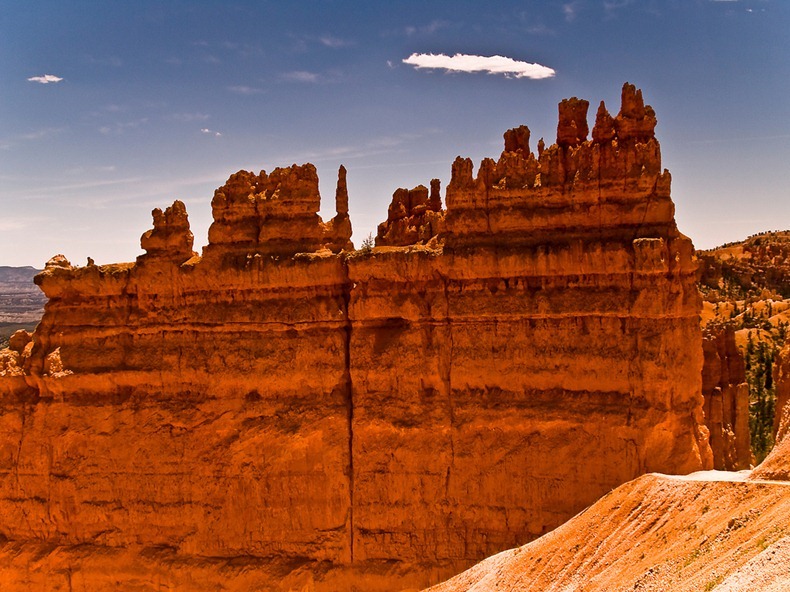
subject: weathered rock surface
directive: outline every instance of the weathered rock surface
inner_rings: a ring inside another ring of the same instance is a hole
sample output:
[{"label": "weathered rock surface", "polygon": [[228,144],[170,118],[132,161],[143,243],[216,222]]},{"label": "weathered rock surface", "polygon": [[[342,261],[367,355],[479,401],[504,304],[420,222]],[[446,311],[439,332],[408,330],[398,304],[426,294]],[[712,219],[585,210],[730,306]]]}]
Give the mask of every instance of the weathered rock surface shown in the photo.
[{"label": "weathered rock surface", "polygon": [[712,471],[692,475],[687,478],[653,474],[643,476],[616,489],[554,531],[527,545],[495,555],[441,585],[431,588],[431,592],[562,592],[580,590],[587,592],[694,592],[716,590],[735,592],[784,592],[790,584],[790,483],[743,481],[743,474]]},{"label": "weathered rock surface", "polygon": [[204,250],[204,257],[210,260],[220,260],[232,264],[243,263],[251,254],[282,256],[290,256],[299,252],[309,253],[328,248],[336,252],[350,246],[351,227],[348,215],[348,200],[345,168],[340,168],[336,200],[336,216],[326,225],[319,216],[320,202],[317,170],[309,164],[274,169],[269,175],[263,170],[257,175],[251,172],[240,171],[231,176],[223,186],[216,190],[212,202],[213,222],[209,230],[209,244]]},{"label": "weathered rock surface", "polygon": [[693,247],[675,226],[669,172],[662,171],[654,115],[629,84],[612,134],[583,131],[581,101],[572,101],[555,143],[535,158],[524,127],[505,135],[506,149],[497,161],[484,159],[475,177],[470,159],[456,159],[443,213],[437,191],[396,192],[381,243],[400,244],[344,255],[350,233],[344,168],[339,174],[336,218],[325,224],[320,220],[317,175],[312,164],[260,174],[237,172],[213,196],[214,219],[202,257],[191,257],[186,216],[176,204],[142,238],[148,251],[137,264],[73,267],[65,258],[51,261],[37,280],[49,301],[20,374],[1,379],[0,533],[8,541],[0,550],[0,579],[14,589],[75,584],[98,591],[132,583],[140,589],[204,589],[395,590],[438,582],[494,552],[540,537],[622,482],[651,471],[687,473],[713,464],[701,410],[702,349]]},{"label": "weathered rock surface", "polygon": [[790,344],[779,353],[776,362],[777,371],[776,398],[776,429],[775,438],[776,444],[765,460],[752,472],[752,478],[757,479],[780,480],[790,481],[790,403],[790,353]]},{"label": "weathered rock surface", "polygon": [[783,439],[790,434],[790,343],[777,355],[776,366],[777,370],[776,387],[776,411],[775,434],[776,441]]},{"label": "weathered rock surface", "polygon": [[720,470],[734,470],[749,469],[753,461],[750,446],[749,417],[749,391],[745,372],[744,359],[735,342],[735,334],[732,328],[723,328],[703,333],[703,349],[704,361],[702,375],[702,392],[704,399],[705,423],[710,433],[710,443],[713,454],[714,468]]},{"label": "weathered rock surface", "polygon": [[430,195],[428,188],[420,185],[411,190],[400,188],[394,192],[392,201],[389,207],[387,220],[379,225],[375,245],[380,246],[403,246],[417,244],[426,244],[444,231],[444,214],[442,207],[440,192],[440,183],[439,179],[432,179],[430,185]]},{"label": "weathered rock surface", "polygon": [[163,212],[158,208],[152,211],[154,228],[144,233],[141,238],[141,247],[147,253],[138,258],[138,262],[142,263],[156,259],[164,259],[179,264],[198,254],[192,250],[193,242],[193,236],[190,230],[186,208],[182,201],[177,200]]}]

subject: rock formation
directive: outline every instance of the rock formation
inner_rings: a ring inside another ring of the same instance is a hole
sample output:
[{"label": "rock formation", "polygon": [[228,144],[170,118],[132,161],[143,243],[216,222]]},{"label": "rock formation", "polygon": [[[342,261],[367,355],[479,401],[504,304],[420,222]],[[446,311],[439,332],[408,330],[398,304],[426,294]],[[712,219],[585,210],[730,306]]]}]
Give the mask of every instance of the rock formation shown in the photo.
[{"label": "rock formation", "polygon": [[777,374],[776,383],[776,402],[775,429],[774,433],[776,442],[790,434],[790,344],[787,344],[778,355],[776,361]]},{"label": "rock formation", "polygon": [[400,188],[394,192],[392,201],[389,207],[387,220],[379,225],[375,245],[380,246],[402,246],[427,243],[444,231],[444,214],[442,207],[440,192],[440,183],[439,179],[432,179],[430,185],[430,195],[427,187],[420,185],[411,190]]},{"label": "rock formation", "polygon": [[710,299],[717,298],[721,299],[770,298],[777,300],[790,298],[790,231],[760,233],[740,242],[726,244],[718,248],[698,252],[700,263],[700,282],[703,293]]},{"label": "rock formation", "polygon": [[[197,254],[192,250],[193,242],[193,236],[190,230],[186,208],[182,201],[177,200],[163,212],[158,207],[152,211],[154,228],[144,233],[141,238],[141,248],[147,252],[138,258],[138,263],[142,263],[156,259],[163,259],[178,264],[183,263]],[[93,262],[89,260],[89,267]]]},{"label": "rock formation", "polygon": [[[431,588],[429,592],[564,592],[580,590],[587,592],[696,592],[703,591],[742,592],[785,592],[790,584],[790,531],[787,520],[790,509],[790,483],[743,481],[743,474],[704,472],[686,478],[652,474],[643,476],[616,489],[554,531],[529,544],[497,554],[441,585]],[[727,481],[739,477],[741,482]]]},{"label": "rock formation", "polygon": [[328,247],[335,252],[350,246],[351,226],[348,215],[348,202],[345,167],[340,169],[336,198],[337,216],[328,224],[324,224],[318,214],[320,203],[317,172],[314,166],[309,164],[274,169],[268,176],[264,170],[257,175],[251,172],[240,171],[231,176],[225,184],[215,191],[212,201],[213,222],[209,230],[209,244],[204,250],[204,257],[210,260],[221,259],[229,264],[238,263],[253,255],[265,256],[290,256],[298,252],[311,253]]},{"label": "rock formation", "polygon": [[703,342],[704,361],[702,375],[702,392],[704,399],[705,423],[710,433],[710,441],[715,469],[732,471],[750,468],[752,461],[749,426],[749,390],[746,378],[743,356],[736,345],[734,332],[731,327],[704,333]]},{"label": "rock formation", "polygon": [[618,485],[648,471],[685,473],[712,465],[702,414],[702,352],[692,244],[675,227],[669,173],[662,170],[653,114],[632,86],[624,86],[622,111],[613,119],[600,110],[592,140],[586,139],[586,101],[563,102],[557,143],[533,155],[526,127],[507,133],[500,160],[485,159],[474,176],[470,159],[456,159],[442,212],[438,186],[397,191],[375,249],[344,254],[350,233],[344,168],[339,173],[336,218],[321,222],[316,168],[309,164],[257,174],[240,170],[214,193],[213,219],[203,257],[192,256],[186,213],[179,204],[154,215],[154,229],[142,236],[146,253],[134,264],[73,267],[65,258],[51,261],[36,280],[50,300],[24,363],[25,373],[1,379],[0,535],[8,542],[0,548],[0,580],[19,590],[50,584],[101,590],[134,580],[143,589],[225,589],[395,590],[438,582],[488,555],[542,535]]}]

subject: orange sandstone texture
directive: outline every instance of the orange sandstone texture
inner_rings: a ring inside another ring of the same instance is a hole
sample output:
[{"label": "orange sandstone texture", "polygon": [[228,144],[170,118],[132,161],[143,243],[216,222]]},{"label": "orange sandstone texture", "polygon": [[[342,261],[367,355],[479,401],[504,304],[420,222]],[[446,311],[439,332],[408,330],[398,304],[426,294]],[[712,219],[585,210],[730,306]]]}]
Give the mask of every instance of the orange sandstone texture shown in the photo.
[{"label": "orange sandstone texture", "polygon": [[790,483],[777,481],[727,481],[743,475],[710,471],[684,478],[655,474],[645,475],[616,489],[552,532],[529,544],[497,554],[442,584],[431,588],[430,592],[627,592],[696,592],[713,590],[724,592],[786,592],[790,587],[790,526],[786,518],[790,512]]},{"label": "orange sandstone texture", "polygon": [[703,342],[703,350],[704,362],[702,374],[702,392],[704,399],[705,422],[710,434],[710,443],[713,455],[715,469],[724,470],[737,470],[748,469],[753,461],[750,446],[749,417],[749,389],[746,380],[744,358],[736,344],[734,330],[729,327],[705,331]]},{"label": "orange sandstone texture", "polygon": [[213,196],[214,219],[202,257],[195,257],[183,203],[154,213],[154,228],[141,238],[147,252],[134,264],[73,267],[63,257],[52,260],[37,280],[49,299],[42,323],[3,376],[0,442],[0,532],[8,542],[0,549],[0,579],[12,589],[107,589],[134,584],[138,589],[227,590],[398,590],[434,584],[492,553],[529,541],[556,527],[612,488],[648,471],[687,473],[713,464],[701,410],[702,346],[692,244],[675,227],[668,172],[662,170],[653,114],[633,85],[624,86],[621,112],[613,118],[601,106],[589,141],[584,100],[561,102],[557,144],[530,152],[528,130],[522,126],[505,134],[505,150],[497,161],[485,159],[475,175],[471,160],[457,158],[442,211],[438,185],[397,191],[374,249],[351,253],[345,168],[339,172],[334,219],[321,221],[316,170],[311,164],[259,173],[237,172]]}]

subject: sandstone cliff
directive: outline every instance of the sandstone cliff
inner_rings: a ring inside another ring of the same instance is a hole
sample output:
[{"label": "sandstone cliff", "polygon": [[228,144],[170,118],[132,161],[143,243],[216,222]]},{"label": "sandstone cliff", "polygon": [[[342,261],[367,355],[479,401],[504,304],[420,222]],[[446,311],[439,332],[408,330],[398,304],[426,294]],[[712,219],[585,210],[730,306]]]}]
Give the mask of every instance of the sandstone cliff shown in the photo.
[{"label": "sandstone cliff", "polygon": [[497,554],[441,585],[431,588],[429,592],[563,592],[581,590],[585,592],[701,592],[784,592],[790,588],[790,529],[787,518],[790,508],[790,482],[748,481],[736,473],[711,471],[698,473],[685,478],[655,474],[645,475],[616,489],[554,531],[527,545]]},{"label": "sandstone cliff", "polygon": [[334,219],[320,220],[317,175],[312,164],[257,174],[241,171],[215,192],[209,241],[201,257],[194,256],[186,212],[181,203],[154,213],[154,228],[141,238],[147,252],[134,264],[76,267],[56,257],[36,280],[50,300],[33,340],[14,359],[23,372],[2,377],[0,523],[0,576],[10,589],[80,585],[95,591],[133,582],[139,589],[225,589],[395,590],[432,584],[495,552],[530,540],[554,528],[618,484],[650,471],[685,473],[712,465],[702,414],[702,354],[693,247],[675,226],[668,171],[662,170],[653,113],[633,86],[624,85],[620,113],[614,118],[601,105],[589,140],[585,100],[560,103],[557,144],[532,152],[525,126],[506,133],[502,156],[482,162],[475,176],[471,160],[456,159],[442,211],[438,184],[396,192],[376,249],[350,253],[345,168],[339,175]]},{"label": "sandstone cliff", "polygon": [[746,375],[744,359],[735,342],[735,332],[730,326],[706,331],[703,338],[703,352],[704,360],[702,376],[702,392],[704,399],[705,423],[710,433],[710,443],[713,455],[715,469],[724,470],[738,470],[750,468],[753,462],[750,443],[749,418],[749,386],[746,381]]}]

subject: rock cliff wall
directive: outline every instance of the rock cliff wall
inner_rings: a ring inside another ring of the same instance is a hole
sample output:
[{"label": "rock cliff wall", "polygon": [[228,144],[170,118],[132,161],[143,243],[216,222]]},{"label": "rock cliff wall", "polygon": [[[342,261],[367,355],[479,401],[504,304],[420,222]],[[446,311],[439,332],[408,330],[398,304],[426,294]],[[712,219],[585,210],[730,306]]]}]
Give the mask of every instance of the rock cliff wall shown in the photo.
[{"label": "rock cliff wall", "polygon": [[456,159],[442,211],[438,184],[396,192],[375,249],[351,252],[345,172],[341,167],[336,196],[337,216],[327,223],[320,221],[317,177],[313,165],[233,175],[212,199],[214,219],[202,257],[195,256],[183,203],[154,213],[154,228],[141,237],[145,253],[135,264],[77,267],[55,257],[37,280],[50,302],[31,342],[8,354],[17,370],[1,379],[0,506],[4,579],[20,589],[35,587],[43,578],[110,590],[112,578],[135,579],[141,588],[213,589],[219,580],[228,588],[395,590],[435,583],[494,552],[528,541],[555,527],[617,485],[648,471],[685,473],[712,465],[701,398],[702,349],[692,245],[675,227],[669,173],[661,169],[654,114],[633,86],[626,85],[617,117],[600,108],[589,140],[585,100],[560,103],[557,144],[532,154],[526,127],[509,131],[499,160],[484,159],[475,176],[470,159]]},{"label": "rock cliff wall", "polygon": [[734,329],[728,327],[705,331],[703,338],[703,351],[704,361],[702,375],[702,391],[704,399],[704,412],[706,425],[710,433],[710,443],[713,455],[715,470],[741,470],[750,468],[753,462],[750,443],[749,420],[749,389],[746,379],[744,358],[736,344]]}]

